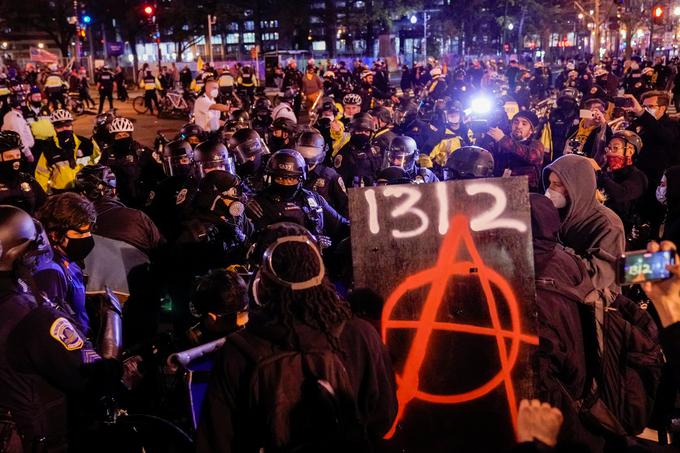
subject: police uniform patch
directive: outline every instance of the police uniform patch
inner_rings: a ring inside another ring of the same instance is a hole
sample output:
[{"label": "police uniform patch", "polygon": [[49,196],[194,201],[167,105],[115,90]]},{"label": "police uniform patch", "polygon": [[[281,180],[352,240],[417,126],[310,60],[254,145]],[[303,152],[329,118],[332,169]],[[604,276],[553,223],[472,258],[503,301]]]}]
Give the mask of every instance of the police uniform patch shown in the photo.
[{"label": "police uniform patch", "polygon": [[341,167],[342,163],[342,155],[339,154],[335,156],[334,161],[334,167],[337,168]]},{"label": "police uniform patch", "polygon": [[181,189],[177,196],[176,201],[176,205],[179,205],[185,202],[188,190],[186,188],[182,188],[184,189]]},{"label": "police uniform patch", "polygon": [[20,185],[20,189],[25,192],[30,192],[31,190],[30,184],[27,182],[22,182]]},{"label": "police uniform patch", "polygon": [[63,345],[66,350],[71,351],[81,349],[84,344],[83,340],[70,322],[65,318],[59,316],[52,324],[50,328],[50,335],[56,340]]},{"label": "police uniform patch", "polygon": [[590,94],[595,94],[597,93],[597,89],[596,87],[592,87],[590,91]]},{"label": "police uniform patch", "polygon": [[338,185],[343,192],[346,193],[346,187],[342,178],[338,178],[337,181],[338,181]]},{"label": "police uniform patch", "polygon": [[322,178],[318,178],[314,183],[313,187],[316,189],[320,188],[324,188],[326,184],[326,181]]}]

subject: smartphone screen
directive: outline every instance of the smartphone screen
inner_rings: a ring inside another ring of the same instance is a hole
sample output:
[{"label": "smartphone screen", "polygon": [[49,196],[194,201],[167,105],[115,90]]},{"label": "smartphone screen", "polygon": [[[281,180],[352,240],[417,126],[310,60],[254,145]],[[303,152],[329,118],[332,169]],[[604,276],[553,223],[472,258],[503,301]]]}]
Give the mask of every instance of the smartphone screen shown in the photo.
[{"label": "smartphone screen", "polygon": [[675,258],[675,252],[669,251],[663,251],[652,253],[645,251],[636,251],[627,253],[620,258],[619,265],[619,284],[624,285],[629,285],[641,283],[649,281],[662,280],[670,277],[670,272],[665,268],[670,264],[674,264]]},{"label": "smartphone screen", "polygon": [[628,107],[632,107],[633,104],[631,99],[626,97],[620,97],[618,96],[614,98],[614,103],[615,107],[621,107],[623,108]]},{"label": "smartphone screen", "polygon": [[581,109],[580,112],[580,118],[583,119],[592,119],[593,117],[593,116],[592,112],[588,109]]}]

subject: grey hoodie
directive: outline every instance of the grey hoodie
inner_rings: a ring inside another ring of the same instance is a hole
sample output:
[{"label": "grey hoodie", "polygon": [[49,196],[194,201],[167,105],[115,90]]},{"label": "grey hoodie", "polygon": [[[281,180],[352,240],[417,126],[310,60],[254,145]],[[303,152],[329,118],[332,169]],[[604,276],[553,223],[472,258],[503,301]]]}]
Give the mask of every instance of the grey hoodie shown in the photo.
[{"label": "grey hoodie", "polygon": [[561,180],[568,193],[568,206],[560,210],[561,222],[560,237],[563,244],[571,248],[584,259],[596,288],[601,289],[609,288],[615,293],[621,293],[616,281],[616,259],[625,252],[625,235],[622,221],[614,212],[597,201],[595,197],[596,183],[595,171],[587,158],[573,154],[560,157],[543,170],[544,186],[549,187],[548,179],[550,172],[554,172]]}]

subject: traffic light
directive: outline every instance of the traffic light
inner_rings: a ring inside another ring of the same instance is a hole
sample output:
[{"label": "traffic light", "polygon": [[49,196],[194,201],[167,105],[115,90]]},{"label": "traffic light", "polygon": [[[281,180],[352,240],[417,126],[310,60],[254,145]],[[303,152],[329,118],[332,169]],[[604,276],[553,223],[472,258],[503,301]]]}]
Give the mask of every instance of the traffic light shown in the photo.
[{"label": "traffic light", "polygon": [[656,25],[664,25],[665,9],[662,5],[658,5],[653,8],[652,12],[652,16],[653,22]]},{"label": "traffic light", "polygon": [[146,16],[152,16],[154,13],[154,7],[150,5],[146,5],[143,10]]}]

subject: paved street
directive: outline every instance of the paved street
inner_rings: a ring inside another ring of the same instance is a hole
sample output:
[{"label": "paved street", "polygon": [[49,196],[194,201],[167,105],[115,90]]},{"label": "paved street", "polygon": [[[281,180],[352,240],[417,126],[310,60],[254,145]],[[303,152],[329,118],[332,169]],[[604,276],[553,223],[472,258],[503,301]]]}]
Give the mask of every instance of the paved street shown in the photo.
[{"label": "paved street", "polygon": [[[149,114],[139,115],[133,110],[132,103],[132,99],[141,94],[141,91],[131,91],[129,100],[125,104],[114,99],[114,106],[117,110],[118,116],[124,116],[130,119],[134,122],[135,126],[134,139],[147,146],[152,146],[158,130],[171,129],[176,132],[186,121],[171,119],[159,119],[155,116]],[[86,137],[91,137],[97,110],[96,108],[76,118],[74,125],[75,132]],[[91,94],[95,100],[97,108],[99,101],[96,90],[91,90]],[[107,101],[105,108],[109,105]],[[175,134],[166,134],[169,136]]]}]

